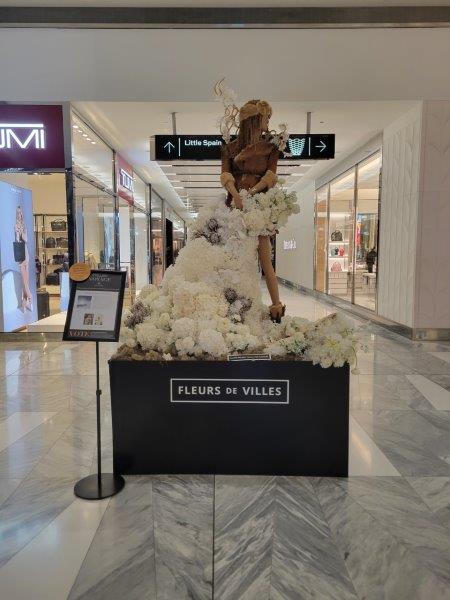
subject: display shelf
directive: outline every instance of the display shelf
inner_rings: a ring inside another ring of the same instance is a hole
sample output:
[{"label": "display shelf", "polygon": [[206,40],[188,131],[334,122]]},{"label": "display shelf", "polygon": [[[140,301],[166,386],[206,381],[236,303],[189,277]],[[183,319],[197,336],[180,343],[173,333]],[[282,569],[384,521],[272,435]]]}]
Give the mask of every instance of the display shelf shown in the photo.
[{"label": "display shelf", "polygon": [[[41,272],[39,278],[39,283],[40,287],[48,288],[52,287],[53,295],[55,289],[59,290],[59,286],[50,286],[46,282],[46,278],[47,274],[53,273],[55,269],[63,267],[62,263],[52,264],[47,263],[50,254],[68,254],[68,247],[63,247],[59,246],[53,247],[46,247],[46,238],[51,237],[56,238],[58,237],[68,239],[67,222],[67,215],[61,214],[35,214],[35,228],[34,226],[36,254],[41,263]],[[66,224],[66,229],[57,230],[51,229],[50,222],[53,220],[63,220]]]},{"label": "display shelf", "polygon": [[68,252],[68,248],[66,247],[58,247],[50,248],[42,247],[41,245],[40,249],[45,252],[58,251],[63,251],[66,253]]}]

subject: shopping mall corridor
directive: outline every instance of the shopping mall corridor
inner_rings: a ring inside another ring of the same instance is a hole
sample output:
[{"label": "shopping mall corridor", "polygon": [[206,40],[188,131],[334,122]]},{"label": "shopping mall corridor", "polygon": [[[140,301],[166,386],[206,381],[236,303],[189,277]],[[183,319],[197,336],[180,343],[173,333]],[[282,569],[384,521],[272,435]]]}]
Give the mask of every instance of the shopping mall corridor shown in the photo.
[{"label": "shopping mall corridor", "polygon": [[[351,376],[350,475],[349,479],[255,476],[154,476],[126,477],[126,488],[114,498],[95,503],[74,498],[73,482],[96,470],[94,345],[77,343],[0,343],[0,597],[4,600],[142,600],[147,599],[170,600],[296,600],[300,599],[431,600],[450,598],[449,500],[450,492],[450,343],[413,343],[372,324],[365,330],[370,352],[359,357],[359,374]],[[102,350],[104,468],[111,469],[111,441],[107,361],[113,346],[104,344]],[[284,288],[283,297],[290,313],[316,319],[330,312],[329,306]]]}]

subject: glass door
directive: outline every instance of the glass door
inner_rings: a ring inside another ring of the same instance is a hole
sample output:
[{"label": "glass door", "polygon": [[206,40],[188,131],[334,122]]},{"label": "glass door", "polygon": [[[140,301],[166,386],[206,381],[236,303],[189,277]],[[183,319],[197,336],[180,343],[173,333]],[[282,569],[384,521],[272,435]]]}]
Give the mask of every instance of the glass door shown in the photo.
[{"label": "glass door", "polygon": [[328,242],[328,293],[352,302],[353,268],[354,246],[353,248],[354,233],[355,175],[355,168],[352,168],[330,184]]},{"label": "glass door", "polygon": [[315,289],[321,292],[326,292],[327,287],[327,250],[328,246],[327,242],[328,236],[328,185],[317,190],[315,212]]},{"label": "glass door", "polygon": [[354,303],[372,310],[376,310],[376,304],[378,253],[378,232],[381,162],[381,152],[378,152],[357,166],[357,183],[355,241],[354,284]]}]

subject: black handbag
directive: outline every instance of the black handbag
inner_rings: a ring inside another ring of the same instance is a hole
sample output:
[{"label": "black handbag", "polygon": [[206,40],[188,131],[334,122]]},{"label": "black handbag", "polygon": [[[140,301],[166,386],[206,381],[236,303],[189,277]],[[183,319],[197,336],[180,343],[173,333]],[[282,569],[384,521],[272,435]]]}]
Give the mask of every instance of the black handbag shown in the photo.
[{"label": "black handbag", "polygon": [[67,238],[63,237],[59,237],[57,238],[56,239],[56,247],[61,248],[67,248],[68,246],[68,242]]},{"label": "black handbag", "polygon": [[53,263],[51,264],[63,264],[64,259],[64,255],[62,254],[55,254],[57,255],[53,255]]},{"label": "black handbag", "polygon": [[336,242],[342,242],[343,240],[343,236],[341,231],[337,230],[331,233],[331,241]]},{"label": "black handbag", "polygon": [[46,275],[46,285],[59,285],[59,274],[57,273],[50,273]]},{"label": "black handbag", "polygon": [[18,241],[14,241],[13,243],[14,257],[15,262],[20,263],[22,263],[25,259],[26,255],[25,248],[25,242],[22,240]]},{"label": "black handbag", "polygon": [[47,239],[46,237],[45,246],[47,248],[52,248],[56,247],[56,239],[53,237],[48,237]]},{"label": "black handbag", "polygon": [[54,231],[66,231],[66,221],[63,219],[56,219],[52,221],[51,220],[50,226],[51,224],[51,230]]}]

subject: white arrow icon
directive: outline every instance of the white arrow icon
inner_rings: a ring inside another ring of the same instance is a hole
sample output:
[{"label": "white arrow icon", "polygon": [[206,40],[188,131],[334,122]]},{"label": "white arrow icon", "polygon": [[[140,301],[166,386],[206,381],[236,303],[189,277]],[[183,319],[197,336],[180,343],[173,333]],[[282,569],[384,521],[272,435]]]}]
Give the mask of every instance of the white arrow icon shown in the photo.
[{"label": "white arrow icon", "polygon": [[165,150],[167,148],[169,155],[171,152],[171,148],[175,149],[175,145],[173,144],[169,141],[170,142],[167,142],[164,146]]},{"label": "white arrow icon", "polygon": [[320,144],[321,145],[317,145],[314,147],[319,148],[320,148],[320,152],[324,151],[326,147],[326,145],[321,139]]}]

